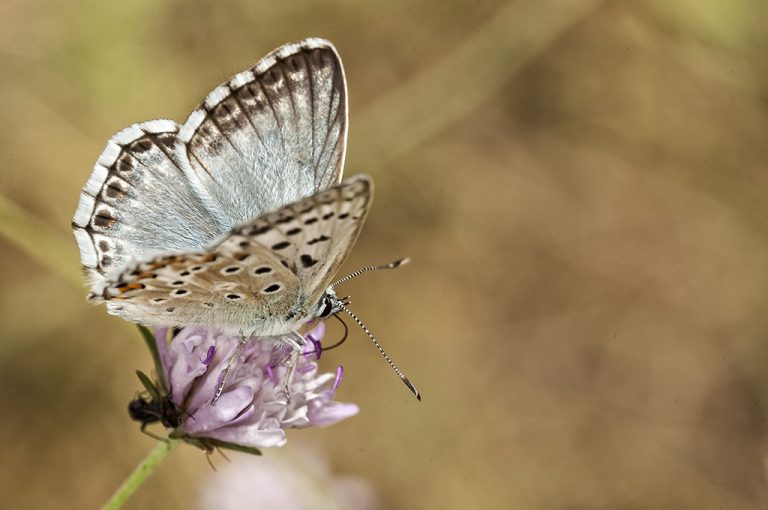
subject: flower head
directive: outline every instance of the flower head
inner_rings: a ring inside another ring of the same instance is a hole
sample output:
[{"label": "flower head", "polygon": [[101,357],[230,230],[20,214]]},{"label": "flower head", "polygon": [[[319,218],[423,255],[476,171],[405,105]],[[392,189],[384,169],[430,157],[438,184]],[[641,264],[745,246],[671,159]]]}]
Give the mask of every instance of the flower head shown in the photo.
[{"label": "flower head", "polygon": [[[331,425],[358,412],[357,405],[337,402],[333,400],[343,372],[340,366],[336,373],[320,373],[316,363],[325,326],[321,323],[306,335],[310,338],[292,371],[289,366],[291,348],[279,337],[249,339],[237,354],[240,338],[207,328],[199,327],[184,328],[167,344],[167,329],[155,329],[156,357],[161,386],[167,389],[165,398],[179,410],[180,420],[170,435],[208,449],[213,446],[238,447],[248,449],[282,446],[286,441],[285,429]],[[229,365],[230,369],[224,387],[220,388],[223,372]],[[221,394],[214,404],[210,403],[213,396],[221,388]]]}]

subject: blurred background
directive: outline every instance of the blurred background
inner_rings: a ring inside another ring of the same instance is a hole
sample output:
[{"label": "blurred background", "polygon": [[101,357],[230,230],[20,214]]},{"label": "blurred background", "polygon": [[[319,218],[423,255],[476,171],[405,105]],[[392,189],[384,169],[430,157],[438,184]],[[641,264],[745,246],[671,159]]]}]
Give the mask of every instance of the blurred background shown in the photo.
[{"label": "blurred background", "polygon": [[[768,506],[766,474],[768,391],[768,142],[768,4],[759,0],[606,1],[580,0],[393,1],[379,4],[351,1],[91,1],[67,2],[4,0],[0,6],[0,337],[0,437],[0,491],[3,508],[94,508],[102,503],[155,444],[127,416],[126,405],[140,387],[133,370],[152,370],[150,358],[134,326],[86,304],[77,251],[69,226],[82,187],[109,136],[131,123],[154,118],[184,119],[211,89],[282,43],[318,35],[334,41],[344,61],[349,82],[350,130],[346,174],[371,173],[378,193],[366,228],[344,271],[409,255],[414,263],[396,272],[370,275],[347,284],[357,312],[425,395],[422,403],[414,401],[360,331],[322,359],[327,371],[342,362],[348,371],[337,398],[359,404],[361,414],[332,428],[292,431],[287,446],[252,462],[292,459],[300,477],[306,446],[321,458],[323,476],[357,480],[359,503],[296,503],[296,508],[489,509],[756,509]],[[176,450],[125,508],[197,508],[212,500],[211,485],[231,464],[214,454],[215,476],[202,452],[184,445]],[[250,508],[273,508],[260,498],[268,481],[253,469]],[[248,461],[233,452],[232,465]]]}]

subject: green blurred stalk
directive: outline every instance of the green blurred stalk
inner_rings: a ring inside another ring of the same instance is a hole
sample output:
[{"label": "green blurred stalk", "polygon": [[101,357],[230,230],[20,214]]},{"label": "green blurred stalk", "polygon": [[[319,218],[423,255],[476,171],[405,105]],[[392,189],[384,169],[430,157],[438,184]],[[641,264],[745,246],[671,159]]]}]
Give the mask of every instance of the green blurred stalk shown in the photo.
[{"label": "green blurred stalk", "polygon": [[144,460],[135,469],[131,474],[115,492],[112,496],[101,508],[103,510],[115,510],[121,508],[124,504],[136,491],[143,483],[157,468],[160,464],[175,447],[181,441],[174,439],[169,439],[166,441],[159,441],[157,445]]},{"label": "green blurred stalk", "polygon": [[9,199],[0,193],[0,234],[54,274],[82,289],[84,281],[78,270],[79,264],[74,255],[72,239],[63,240],[58,233],[48,225],[20,207]]}]

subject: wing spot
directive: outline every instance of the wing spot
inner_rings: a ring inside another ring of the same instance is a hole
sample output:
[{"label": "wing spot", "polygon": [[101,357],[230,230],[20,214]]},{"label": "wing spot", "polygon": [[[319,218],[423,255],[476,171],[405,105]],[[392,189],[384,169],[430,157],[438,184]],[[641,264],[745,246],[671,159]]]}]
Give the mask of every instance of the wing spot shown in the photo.
[{"label": "wing spot", "polygon": [[243,296],[239,294],[230,293],[225,296],[229,301],[237,301],[243,298]]},{"label": "wing spot", "polygon": [[311,240],[307,242],[307,245],[312,245],[316,244],[320,242],[325,242],[331,239],[327,235],[322,235],[318,237]]},{"label": "wing spot", "polygon": [[272,227],[268,225],[263,225],[261,226],[252,226],[248,232],[249,237],[250,236],[255,236],[263,234],[271,230]]},{"label": "wing spot", "polygon": [[190,271],[186,270],[185,270],[181,272],[180,271],[179,275],[185,277],[190,275],[191,274]]},{"label": "wing spot", "polygon": [[274,283],[264,288],[261,292],[265,294],[271,294],[279,291],[282,289],[282,285],[278,283]]},{"label": "wing spot", "polygon": [[151,300],[153,303],[157,303],[158,304],[167,301],[167,298],[154,298]]},{"label": "wing spot", "polygon": [[241,262],[251,257],[251,254],[242,252],[241,252],[233,255],[233,256],[237,261]]},{"label": "wing spot", "polygon": [[298,234],[302,232],[302,229],[298,227],[296,227],[286,231],[286,235],[292,236]]},{"label": "wing spot", "polygon": [[282,241],[272,245],[271,249],[274,250],[281,250],[291,245],[291,243],[287,241]]},{"label": "wing spot", "polygon": [[186,281],[178,280],[171,283],[170,282],[170,286],[174,287],[178,287],[184,285]]},{"label": "wing spot", "polygon": [[311,218],[305,220],[304,223],[306,225],[311,225],[317,222],[319,218],[315,217],[311,217]]},{"label": "wing spot", "polygon": [[121,294],[131,290],[141,290],[146,288],[145,284],[135,282],[131,283],[122,282],[115,287],[115,288],[119,290]]},{"label": "wing spot", "polygon": [[254,269],[253,272],[256,275],[260,275],[267,274],[273,272],[273,268],[272,268],[268,266],[261,266]]},{"label": "wing spot", "polygon": [[131,144],[129,147],[129,151],[136,153],[142,153],[147,151],[152,148],[152,143],[145,139],[139,139]]},{"label": "wing spot", "polygon": [[115,167],[119,173],[126,173],[132,171],[134,168],[134,164],[131,157],[127,154],[123,154],[119,159]]},{"label": "wing spot", "polygon": [[93,224],[98,227],[102,227],[111,228],[115,224],[117,220],[113,216],[111,211],[107,209],[100,209],[93,218]]},{"label": "wing spot", "polygon": [[325,214],[322,217],[323,220],[327,220],[333,217],[335,213],[333,212],[329,212]]},{"label": "wing spot", "polygon": [[307,254],[303,254],[300,256],[300,260],[304,268],[308,268],[313,266],[317,264],[318,260],[313,258],[311,255]]},{"label": "wing spot", "polygon": [[349,213],[343,213],[338,216],[339,219],[347,219],[345,218],[349,217]]},{"label": "wing spot", "polygon": [[175,309],[175,307],[168,307],[170,308],[166,308],[166,312],[168,313],[172,313]]},{"label": "wing spot", "polygon": [[108,183],[104,190],[105,195],[110,198],[117,199],[125,197],[127,193],[122,189],[113,183]]},{"label": "wing spot", "polygon": [[183,296],[189,293],[189,291],[185,289],[177,289],[171,292],[172,297],[173,296],[179,297],[177,296]]},{"label": "wing spot", "polygon": [[295,219],[294,216],[286,216],[280,218],[275,221],[276,224],[284,224],[292,221]]},{"label": "wing spot", "polygon": [[223,100],[218,106],[214,108],[212,112],[215,118],[227,122],[227,121],[231,122],[234,117],[232,108]]},{"label": "wing spot", "polygon": [[165,133],[160,135],[157,135],[157,139],[167,148],[172,149],[175,147],[176,138],[175,134],[171,133]]},{"label": "wing spot", "polygon": [[215,304],[210,302],[204,302],[200,304],[205,308],[207,308],[211,309],[215,307]]},{"label": "wing spot", "polygon": [[231,275],[235,274],[241,271],[243,267],[237,266],[230,266],[226,267],[219,271],[223,274],[230,275]]}]

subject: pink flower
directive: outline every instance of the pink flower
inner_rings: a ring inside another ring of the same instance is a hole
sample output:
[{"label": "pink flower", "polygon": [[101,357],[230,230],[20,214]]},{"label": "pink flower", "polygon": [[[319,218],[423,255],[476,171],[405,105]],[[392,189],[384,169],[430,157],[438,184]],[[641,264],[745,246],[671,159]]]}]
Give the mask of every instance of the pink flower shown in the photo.
[{"label": "pink flower", "polygon": [[[180,418],[170,436],[183,439],[206,449],[216,446],[249,449],[283,446],[286,441],[286,429],[331,425],[360,411],[355,404],[337,402],[333,400],[344,371],[339,367],[336,373],[320,373],[315,362],[325,326],[321,323],[306,335],[309,339],[291,375],[287,363],[291,350],[279,337],[250,339],[232,364],[221,394],[215,404],[210,404],[222,374],[239,343],[240,338],[202,327],[185,327],[166,345],[167,330],[161,327],[154,332],[162,384],[167,390],[167,397],[176,408]],[[285,391],[286,387],[290,395],[290,400]]]}]

